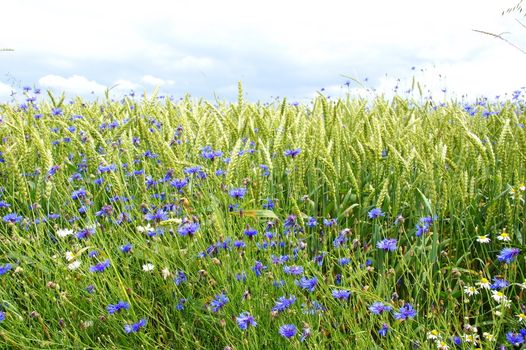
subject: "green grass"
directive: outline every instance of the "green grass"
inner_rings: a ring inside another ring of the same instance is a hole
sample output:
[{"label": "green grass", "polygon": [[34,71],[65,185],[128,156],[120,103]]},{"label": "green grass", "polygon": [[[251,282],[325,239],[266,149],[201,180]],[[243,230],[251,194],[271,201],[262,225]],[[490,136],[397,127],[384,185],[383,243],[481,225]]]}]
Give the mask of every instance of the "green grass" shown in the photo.
[{"label": "green grass", "polygon": [[[453,101],[439,106],[401,98],[368,100],[352,98],[333,100],[320,95],[309,104],[293,105],[284,100],[268,105],[243,101],[241,88],[238,103],[212,103],[187,97],[178,102],[158,98],[88,101],[77,99],[68,104],[53,97],[23,109],[13,104],[0,104],[0,136],[2,200],[0,230],[0,268],[9,263],[11,268],[0,276],[0,307],[6,318],[0,325],[0,347],[16,349],[64,349],[68,348],[143,349],[300,349],[407,349],[418,344],[424,349],[439,347],[427,334],[435,329],[452,349],[451,337],[461,336],[464,348],[475,347],[465,341],[465,336],[477,336],[485,349],[506,343],[506,334],[523,326],[516,315],[523,313],[525,219],[526,139],[524,104],[517,100],[496,104],[473,104],[474,116],[461,103]],[[509,308],[494,300],[492,292],[476,285],[482,277],[492,282],[493,276],[505,279],[511,284],[501,290],[509,301]],[[283,266],[303,266],[303,276],[319,281],[312,293],[296,285],[301,276],[286,275]],[[395,321],[394,313],[407,302],[417,310],[416,318]],[[243,332],[236,323],[236,316],[249,311],[258,325]],[[295,296],[296,300],[285,312],[271,312],[280,296]],[[520,248],[520,254],[508,264],[496,259],[503,248]],[[397,238],[397,250],[385,252],[375,246],[382,238]],[[211,311],[210,302],[222,291],[230,301],[217,312]],[[299,333],[288,340],[277,333],[283,324],[295,324]],[[194,235],[179,235],[180,221],[200,224]],[[373,302],[383,302],[394,310],[375,316],[368,309]],[[121,300],[130,303],[130,308],[110,315],[105,308]],[[146,318],[148,324],[135,333],[125,334],[124,326]],[[69,270],[65,252],[72,252],[81,263],[77,270]],[[111,265],[102,273],[90,273],[90,266],[109,259]],[[341,301],[331,296],[335,288],[353,292],[348,300]],[[223,154],[212,160],[202,157],[205,145]],[[75,234],[95,224],[95,233],[84,239],[75,238]],[[161,207],[167,215],[161,221],[146,220]],[[169,182],[186,177],[189,183],[180,191]],[[228,195],[232,188],[247,188],[242,199]],[[323,305],[324,311],[306,315],[314,301]],[[432,218],[419,238],[416,227],[425,218]],[[152,237],[138,230],[149,223],[157,231]],[[257,260],[267,267],[258,277],[252,268]],[[367,214],[376,207],[385,214],[372,220]],[[177,284],[174,280],[178,272],[185,272],[188,281]],[[10,224],[4,216],[16,212],[20,222]],[[60,229],[73,229],[74,236],[57,237]],[[73,192],[82,188],[87,192],[84,198],[72,199]],[[469,297],[463,288],[476,286],[478,294]],[[243,232],[250,227],[258,230],[251,240]],[[285,150],[301,149],[297,157],[285,156]],[[377,333],[384,323],[390,328],[386,337]],[[131,242],[133,250],[124,254],[119,247]],[[511,242],[497,239],[503,231],[509,234]],[[480,244],[476,238],[487,235],[492,241]],[[153,272],[142,271],[146,263],[154,264]],[[276,263],[277,257],[288,255],[287,262]],[[239,239],[246,244],[242,249],[233,245]],[[487,341],[486,332],[496,337],[496,342]],[[301,342],[300,337],[308,329],[311,335]],[[351,262],[343,267],[340,258],[349,258]],[[187,169],[199,166],[197,173],[189,174]],[[334,242],[339,236],[343,243],[336,248]],[[103,207],[108,215],[96,216]],[[270,198],[275,206],[264,208]],[[333,226],[323,224],[335,218]],[[244,272],[246,280],[235,278]],[[84,288],[94,286],[91,295]],[[87,257],[95,249],[99,255]]]}]

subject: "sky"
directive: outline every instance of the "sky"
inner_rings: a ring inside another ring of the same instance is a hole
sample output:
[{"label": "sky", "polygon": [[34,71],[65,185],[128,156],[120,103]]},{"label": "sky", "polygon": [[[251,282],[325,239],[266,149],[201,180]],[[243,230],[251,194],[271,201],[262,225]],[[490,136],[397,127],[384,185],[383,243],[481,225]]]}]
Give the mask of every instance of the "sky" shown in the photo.
[{"label": "sky", "polygon": [[160,0],[134,1],[1,0],[0,47],[15,50],[0,52],[0,101],[10,100],[13,91],[18,92],[14,96],[21,100],[23,86],[37,87],[57,93],[64,91],[70,96],[100,97],[108,87],[114,97],[132,92],[150,94],[158,87],[159,94],[180,97],[188,93],[197,98],[235,100],[237,95],[237,82],[242,81],[246,98],[250,101],[266,101],[285,96],[291,101],[306,101],[320,92],[332,96],[379,94],[392,94],[396,85],[400,94],[405,93],[414,77],[422,86],[424,92],[436,98],[448,96],[491,97],[513,92],[526,84],[526,55],[501,40],[472,31],[476,29],[494,33],[505,33],[507,39],[526,48],[526,28],[516,21],[521,15],[502,15],[502,11],[516,4],[518,0],[448,0],[304,1],[267,0],[263,2],[223,0],[164,1]]}]

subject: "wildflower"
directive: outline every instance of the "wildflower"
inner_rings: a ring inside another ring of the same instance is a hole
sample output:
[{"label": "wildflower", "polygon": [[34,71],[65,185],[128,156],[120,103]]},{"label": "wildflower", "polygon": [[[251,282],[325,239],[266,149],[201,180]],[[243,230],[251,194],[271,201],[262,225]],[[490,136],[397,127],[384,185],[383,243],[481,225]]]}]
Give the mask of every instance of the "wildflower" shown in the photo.
[{"label": "wildflower", "polygon": [[147,322],[147,320],[145,319],[141,319],[136,323],[129,325],[125,325],[124,328],[126,334],[135,333],[139,331],[140,329],[141,328],[146,326]]},{"label": "wildflower", "polygon": [[6,317],[4,312],[2,311],[0,311],[0,322],[1,322],[5,321]]},{"label": "wildflower", "polygon": [[279,330],[279,334],[284,337],[289,339],[296,335],[297,331],[296,327],[292,324],[286,324],[282,326],[281,326]]},{"label": "wildflower", "polygon": [[491,285],[488,279],[484,278],[481,278],[479,282],[475,283],[481,288],[486,289],[490,289],[491,287]]},{"label": "wildflower", "polygon": [[304,270],[305,269],[301,266],[294,265],[290,266],[284,266],[283,269],[284,273],[292,275],[299,275],[303,274]]},{"label": "wildflower", "polygon": [[311,277],[313,278],[309,279],[304,276],[301,279],[296,281],[296,284],[302,288],[305,289],[310,292],[313,292],[317,284],[317,278],[315,277]]},{"label": "wildflower", "polygon": [[506,340],[515,347],[517,347],[524,343],[524,337],[521,333],[509,332],[507,333],[506,334]]},{"label": "wildflower", "polygon": [[441,340],[436,340],[436,345],[438,350],[448,350],[449,348],[449,346],[445,341]]},{"label": "wildflower", "polygon": [[404,306],[400,307],[398,311],[394,313],[394,316],[396,320],[405,320],[414,318],[417,314],[416,310],[415,310],[411,304],[405,302]]},{"label": "wildflower", "polygon": [[517,256],[520,252],[521,251],[517,248],[504,248],[497,256],[498,260],[507,264],[509,264],[514,261]]},{"label": "wildflower", "polygon": [[509,301],[504,293],[500,291],[493,290],[492,293],[492,298],[497,302],[506,306],[508,305]]},{"label": "wildflower", "polygon": [[302,304],[303,313],[309,315],[313,315],[320,314],[327,309],[321,304],[317,301],[312,301],[311,306],[305,305],[307,304]]},{"label": "wildflower", "polygon": [[247,189],[245,188],[233,188],[229,191],[229,195],[234,198],[237,199],[242,199],[245,195],[247,191]]},{"label": "wildflower", "polygon": [[10,213],[4,216],[3,217],[3,221],[7,223],[14,224],[19,223],[22,219],[22,217],[17,215],[16,213]]},{"label": "wildflower", "polygon": [[111,260],[107,259],[105,261],[92,266],[90,266],[90,272],[95,273],[93,272],[98,272],[98,273],[102,272],[110,266],[110,261]]},{"label": "wildflower", "polygon": [[311,336],[311,331],[310,326],[306,323],[304,323],[304,328],[303,326],[302,334],[300,340],[302,342],[304,341]]},{"label": "wildflower", "polygon": [[339,264],[343,266],[344,266],[350,263],[351,261],[351,259],[349,258],[343,257],[345,258],[340,258],[338,261]]},{"label": "wildflower", "polygon": [[76,270],[79,266],[80,268],[81,262],[78,260],[75,261],[71,263],[67,266],[68,269],[74,271],[72,270]]},{"label": "wildflower", "polygon": [[281,312],[285,311],[287,309],[296,301],[296,297],[294,296],[289,296],[289,299],[284,296],[280,297],[279,297],[275,304],[275,305],[272,309],[272,311]]},{"label": "wildflower", "polygon": [[2,266],[0,266],[0,276],[4,275],[5,274],[12,269],[12,265],[8,263],[7,263]]},{"label": "wildflower", "polygon": [[257,230],[253,228],[247,227],[247,228],[244,232],[245,235],[251,239],[257,234]]},{"label": "wildflower", "polygon": [[113,304],[109,304],[106,308],[109,314],[113,314],[119,311],[124,309],[125,310],[130,308],[130,307],[129,303],[122,301],[117,302],[119,303]]},{"label": "wildflower", "polygon": [[494,277],[493,280],[493,282],[490,287],[493,290],[498,290],[506,288],[508,285],[509,287],[509,283],[507,280],[496,277]]},{"label": "wildflower", "polygon": [[133,245],[129,243],[126,244],[121,246],[120,247],[120,251],[123,253],[130,253],[132,251]]},{"label": "wildflower", "polygon": [[70,229],[59,229],[56,233],[58,237],[63,238],[68,236],[73,235],[74,231]]},{"label": "wildflower", "polygon": [[256,274],[257,278],[258,277],[260,276],[262,272],[260,271],[268,269],[267,268],[267,266],[265,266],[259,261],[255,261],[255,265],[252,268],[252,269]]},{"label": "wildflower", "polygon": [[243,312],[238,316],[235,318],[240,329],[244,331],[247,330],[249,326],[255,327],[257,324],[253,316],[248,312]]},{"label": "wildflower", "polygon": [[479,340],[479,335],[476,333],[472,333],[470,334],[464,334],[463,336],[465,341],[469,343],[477,344]]},{"label": "wildflower", "polygon": [[178,286],[182,283],[187,282],[187,280],[188,280],[186,275],[183,271],[179,271],[178,273],[177,271],[176,277],[174,279],[175,284]]},{"label": "wildflower", "polygon": [[72,192],[71,197],[74,200],[78,200],[86,197],[87,193],[84,188],[79,188],[81,189]]},{"label": "wildflower", "polygon": [[435,329],[433,329],[427,333],[427,339],[434,340],[440,339],[441,337],[440,333]]},{"label": "wildflower", "polygon": [[380,329],[378,330],[378,334],[383,337],[387,336],[388,330],[389,330],[389,326],[388,325],[384,323]]},{"label": "wildflower", "polygon": [[509,234],[504,230],[497,236],[497,238],[498,240],[506,242],[510,242],[511,240],[511,238]]},{"label": "wildflower", "polygon": [[147,233],[155,231],[155,229],[153,227],[152,228],[148,222],[147,226],[143,227],[144,226],[137,226],[137,228],[136,228],[139,233]]},{"label": "wildflower", "polygon": [[492,334],[487,332],[483,332],[483,336],[486,341],[492,342],[496,341],[496,339],[495,335]]},{"label": "wildflower", "polygon": [[65,258],[67,261],[71,261],[75,259],[75,254],[74,254],[70,251],[66,251],[65,256]]},{"label": "wildflower", "polygon": [[350,296],[351,292],[346,290],[333,290],[332,292],[332,296],[337,299],[342,300],[348,300]]},{"label": "wildflower", "polygon": [[377,242],[377,248],[382,249],[386,251],[395,251],[397,248],[397,241],[396,239],[392,239],[386,238],[381,241]]},{"label": "wildflower", "polygon": [[489,237],[489,235],[481,235],[483,236],[478,236],[477,238],[477,242],[482,243],[488,243],[492,240]]},{"label": "wildflower", "polygon": [[299,147],[298,149],[294,149],[286,150],[284,151],[284,155],[287,156],[294,158],[300,154],[301,150]]},{"label": "wildflower", "polygon": [[212,309],[213,312],[217,312],[221,309],[222,309],[224,305],[225,305],[229,302],[229,298],[223,293],[222,293],[214,297],[211,303]]},{"label": "wildflower", "polygon": [[149,272],[153,271],[155,267],[154,265],[150,263],[145,263],[147,264],[143,264],[142,267],[143,271],[148,272]]},{"label": "wildflower", "polygon": [[158,222],[169,219],[168,218],[167,214],[162,210],[160,209],[153,213],[149,213],[145,215],[145,220],[150,221]]},{"label": "wildflower", "polygon": [[166,267],[165,268],[161,270],[162,277],[166,280],[167,278],[171,276],[171,274],[170,270]]},{"label": "wildflower", "polygon": [[368,216],[369,218],[374,219],[385,216],[385,215],[381,210],[380,208],[374,208],[368,212]]},{"label": "wildflower", "polygon": [[468,295],[469,296],[471,296],[479,294],[479,292],[476,287],[472,286],[465,286],[464,289],[464,293]]},{"label": "wildflower", "polygon": [[369,307],[369,311],[374,314],[377,315],[379,315],[384,312],[388,312],[392,310],[392,307],[383,303],[379,302],[375,302]]},{"label": "wildflower", "polygon": [[179,227],[177,231],[181,236],[188,236],[192,237],[199,228],[200,226],[198,222],[186,222]]},{"label": "wildflower", "polygon": [[518,318],[519,322],[524,322],[526,319],[526,314],[522,313],[516,315]]}]

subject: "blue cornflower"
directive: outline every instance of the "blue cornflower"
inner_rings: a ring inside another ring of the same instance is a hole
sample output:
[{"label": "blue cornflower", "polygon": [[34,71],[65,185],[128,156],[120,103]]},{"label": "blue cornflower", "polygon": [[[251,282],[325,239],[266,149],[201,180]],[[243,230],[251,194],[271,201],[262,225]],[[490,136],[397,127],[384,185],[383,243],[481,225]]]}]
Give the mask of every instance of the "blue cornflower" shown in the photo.
[{"label": "blue cornflower", "polygon": [[15,213],[10,213],[4,216],[3,217],[3,221],[7,223],[15,224],[20,222],[21,221],[23,217],[19,216]]},{"label": "blue cornflower", "polygon": [[283,269],[284,273],[292,275],[299,275],[303,274],[304,270],[305,269],[301,266],[294,265],[290,266],[284,266]]},{"label": "blue cornflower", "polygon": [[289,308],[296,300],[296,296],[289,296],[291,297],[287,298],[284,296],[280,297],[279,297],[275,304],[275,305],[272,309],[272,311],[282,312]]},{"label": "blue cornflower", "polygon": [[509,332],[507,333],[506,334],[506,340],[515,347],[517,347],[524,343],[524,337],[521,333]]},{"label": "blue cornflower", "polygon": [[316,226],[317,224],[317,222],[315,218],[313,217],[309,217],[307,220],[306,226],[312,228]]},{"label": "blue cornflower", "polygon": [[313,292],[317,284],[317,280],[318,281],[316,277],[312,277],[311,279],[306,278],[308,277],[303,276],[301,279],[296,281],[296,284],[302,288],[310,292]]},{"label": "blue cornflower", "polygon": [[429,232],[430,227],[428,226],[430,225],[423,224],[421,225],[417,224],[416,227],[416,234],[415,232],[416,237],[418,237],[422,236],[422,234]]},{"label": "blue cornflower", "polygon": [[351,294],[351,292],[346,290],[340,290],[336,289],[332,291],[332,296],[337,299],[342,300],[348,300]]},{"label": "blue cornflower", "polygon": [[388,251],[395,251],[397,248],[397,240],[395,239],[386,238],[381,241],[377,242],[377,248],[382,249]]},{"label": "blue cornflower", "polygon": [[80,199],[85,198],[87,194],[84,188],[81,188],[77,190],[72,192],[71,197],[73,200],[77,200]]},{"label": "blue cornflower", "polygon": [[285,324],[279,328],[279,334],[284,337],[289,339],[296,335],[297,331],[297,329],[295,325],[291,324]]},{"label": "blue cornflower", "polygon": [[252,269],[258,277],[260,276],[262,272],[260,271],[268,269],[267,268],[267,266],[264,266],[261,262],[256,260],[255,263],[255,264],[252,268]]},{"label": "blue cornflower", "polygon": [[182,236],[193,236],[200,226],[198,222],[188,222],[183,224],[177,229],[178,233]]},{"label": "blue cornflower", "polygon": [[499,290],[509,286],[509,282],[507,280],[496,277],[493,277],[493,282],[490,287],[493,290]]},{"label": "blue cornflower", "polygon": [[387,335],[389,328],[389,326],[388,325],[384,323],[380,329],[378,330],[378,334],[383,337],[385,337]]},{"label": "blue cornflower", "polygon": [[302,304],[303,313],[309,315],[314,315],[323,313],[326,309],[323,305],[318,302],[319,301],[313,300],[310,306],[306,304]]},{"label": "blue cornflower", "polygon": [[95,234],[95,228],[93,227],[89,227],[82,229],[76,234],[76,238],[80,240],[83,239],[85,239]]},{"label": "blue cornflower", "polygon": [[411,304],[405,302],[404,306],[400,307],[398,311],[394,313],[394,318],[397,320],[405,320],[414,318],[417,314],[416,310],[415,310]]},{"label": "blue cornflower", "polygon": [[385,215],[381,210],[380,208],[374,208],[368,212],[368,216],[369,218],[374,219],[385,216]]},{"label": "blue cornflower", "polygon": [[0,311],[0,322],[1,322],[5,321],[6,317],[4,312],[2,311]]},{"label": "blue cornflower", "polygon": [[186,274],[182,271],[180,271],[176,273],[176,278],[175,276],[174,281],[176,285],[180,285],[182,283],[187,282],[187,279],[188,281]]},{"label": "blue cornflower", "polygon": [[116,169],[116,165],[115,164],[111,164],[106,166],[100,165],[98,168],[99,172],[102,173],[111,172],[115,170]]},{"label": "blue cornflower", "polygon": [[299,147],[298,149],[294,149],[286,150],[284,151],[284,155],[287,156],[294,158],[300,154],[301,150]]},{"label": "blue cornflower", "polygon": [[509,264],[514,261],[520,252],[521,251],[517,248],[506,248],[502,249],[499,255],[497,255],[498,260],[507,264]]},{"label": "blue cornflower", "polygon": [[253,237],[257,234],[257,230],[254,228],[247,227],[247,229],[245,229],[244,234],[247,236],[251,239],[253,239]]},{"label": "blue cornflower", "polygon": [[253,316],[248,312],[243,312],[238,316],[235,318],[240,329],[244,331],[248,329],[249,325],[254,327],[258,325],[257,324]]},{"label": "blue cornflower", "polygon": [[462,339],[458,336],[454,336],[452,337],[452,341],[456,346],[460,346],[462,343]]},{"label": "blue cornflower", "polygon": [[188,178],[185,178],[181,179],[175,179],[170,182],[170,185],[174,187],[181,192],[184,187],[188,185],[189,181]]},{"label": "blue cornflower", "polygon": [[58,107],[54,107],[53,109],[52,107],[51,114],[54,116],[59,116],[63,115],[63,113],[62,109]]},{"label": "blue cornflower", "polygon": [[103,262],[99,263],[95,265],[90,266],[90,272],[102,272],[110,266],[110,261],[111,260],[107,259]]},{"label": "blue cornflower", "polygon": [[7,208],[11,206],[10,204],[2,200],[1,202],[0,200],[0,208]]},{"label": "blue cornflower", "polygon": [[167,220],[168,218],[167,214],[162,209],[158,209],[155,213],[148,213],[145,215],[145,219],[148,221],[160,222],[161,221]]},{"label": "blue cornflower", "polygon": [[323,221],[323,225],[327,227],[331,227],[336,225],[337,223],[337,219],[335,218],[331,219],[324,219]]},{"label": "blue cornflower", "polygon": [[89,258],[93,258],[99,255],[99,252],[97,250],[93,250],[93,251],[88,252],[88,256]]},{"label": "blue cornflower", "polygon": [[388,312],[392,310],[392,307],[381,302],[375,302],[369,307],[369,311],[374,314],[377,315],[379,315],[384,312]]},{"label": "blue cornflower", "polygon": [[221,293],[214,298],[210,304],[213,312],[217,312],[225,305],[229,302],[229,298],[223,293]]},{"label": "blue cornflower", "polygon": [[109,304],[106,308],[106,309],[109,314],[113,314],[119,311],[124,309],[125,310],[129,309],[130,307],[129,303],[128,303],[124,301],[119,301],[118,303],[114,304]]},{"label": "blue cornflower", "polygon": [[236,248],[245,248],[246,246],[245,242],[241,240],[238,240],[234,242],[233,245]]},{"label": "blue cornflower", "polygon": [[6,265],[0,266],[0,276],[5,274],[12,269],[12,265],[8,263],[4,264]]},{"label": "blue cornflower", "polygon": [[345,258],[340,258],[338,261],[339,264],[343,266],[344,266],[350,263],[351,261],[351,259],[349,258],[343,257]]},{"label": "blue cornflower", "polygon": [[247,191],[247,189],[245,188],[233,188],[229,191],[229,195],[234,198],[236,199],[240,199],[244,197]]},{"label": "blue cornflower", "polygon": [[48,176],[52,176],[56,174],[56,173],[60,168],[60,166],[56,165],[55,165],[51,167],[48,172]]},{"label": "blue cornflower", "polygon": [[142,327],[146,326],[147,322],[147,320],[145,319],[141,319],[136,323],[129,325],[125,325],[124,328],[126,334],[135,333],[139,331]]},{"label": "blue cornflower", "polygon": [[121,246],[120,249],[122,253],[127,253],[131,252],[131,251],[133,247],[134,246],[130,243],[128,243],[126,244]]}]

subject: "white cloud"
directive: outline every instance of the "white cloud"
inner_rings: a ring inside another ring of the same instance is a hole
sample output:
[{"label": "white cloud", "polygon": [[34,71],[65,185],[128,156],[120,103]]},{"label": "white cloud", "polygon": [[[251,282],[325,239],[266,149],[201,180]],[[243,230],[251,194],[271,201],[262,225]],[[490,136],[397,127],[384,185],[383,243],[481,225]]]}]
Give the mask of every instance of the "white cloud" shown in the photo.
[{"label": "white cloud", "polygon": [[121,91],[125,91],[136,90],[142,88],[142,86],[131,81],[123,79],[119,79],[113,83],[114,89],[120,90]]},{"label": "white cloud", "polygon": [[155,77],[151,75],[146,75],[142,77],[142,81],[147,84],[149,85],[156,86],[173,85],[175,81],[171,80],[165,80],[161,78]]},{"label": "white cloud", "polygon": [[13,89],[12,88],[12,87],[4,83],[0,82],[0,99],[5,99],[10,96]]},{"label": "white cloud", "polygon": [[100,84],[83,76],[75,75],[65,78],[61,76],[55,75],[47,75],[42,77],[38,81],[39,85],[46,88],[50,88],[59,90],[74,94],[87,94],[92,92],[97,93],[101,93],[106,90],[106,86]]}]

